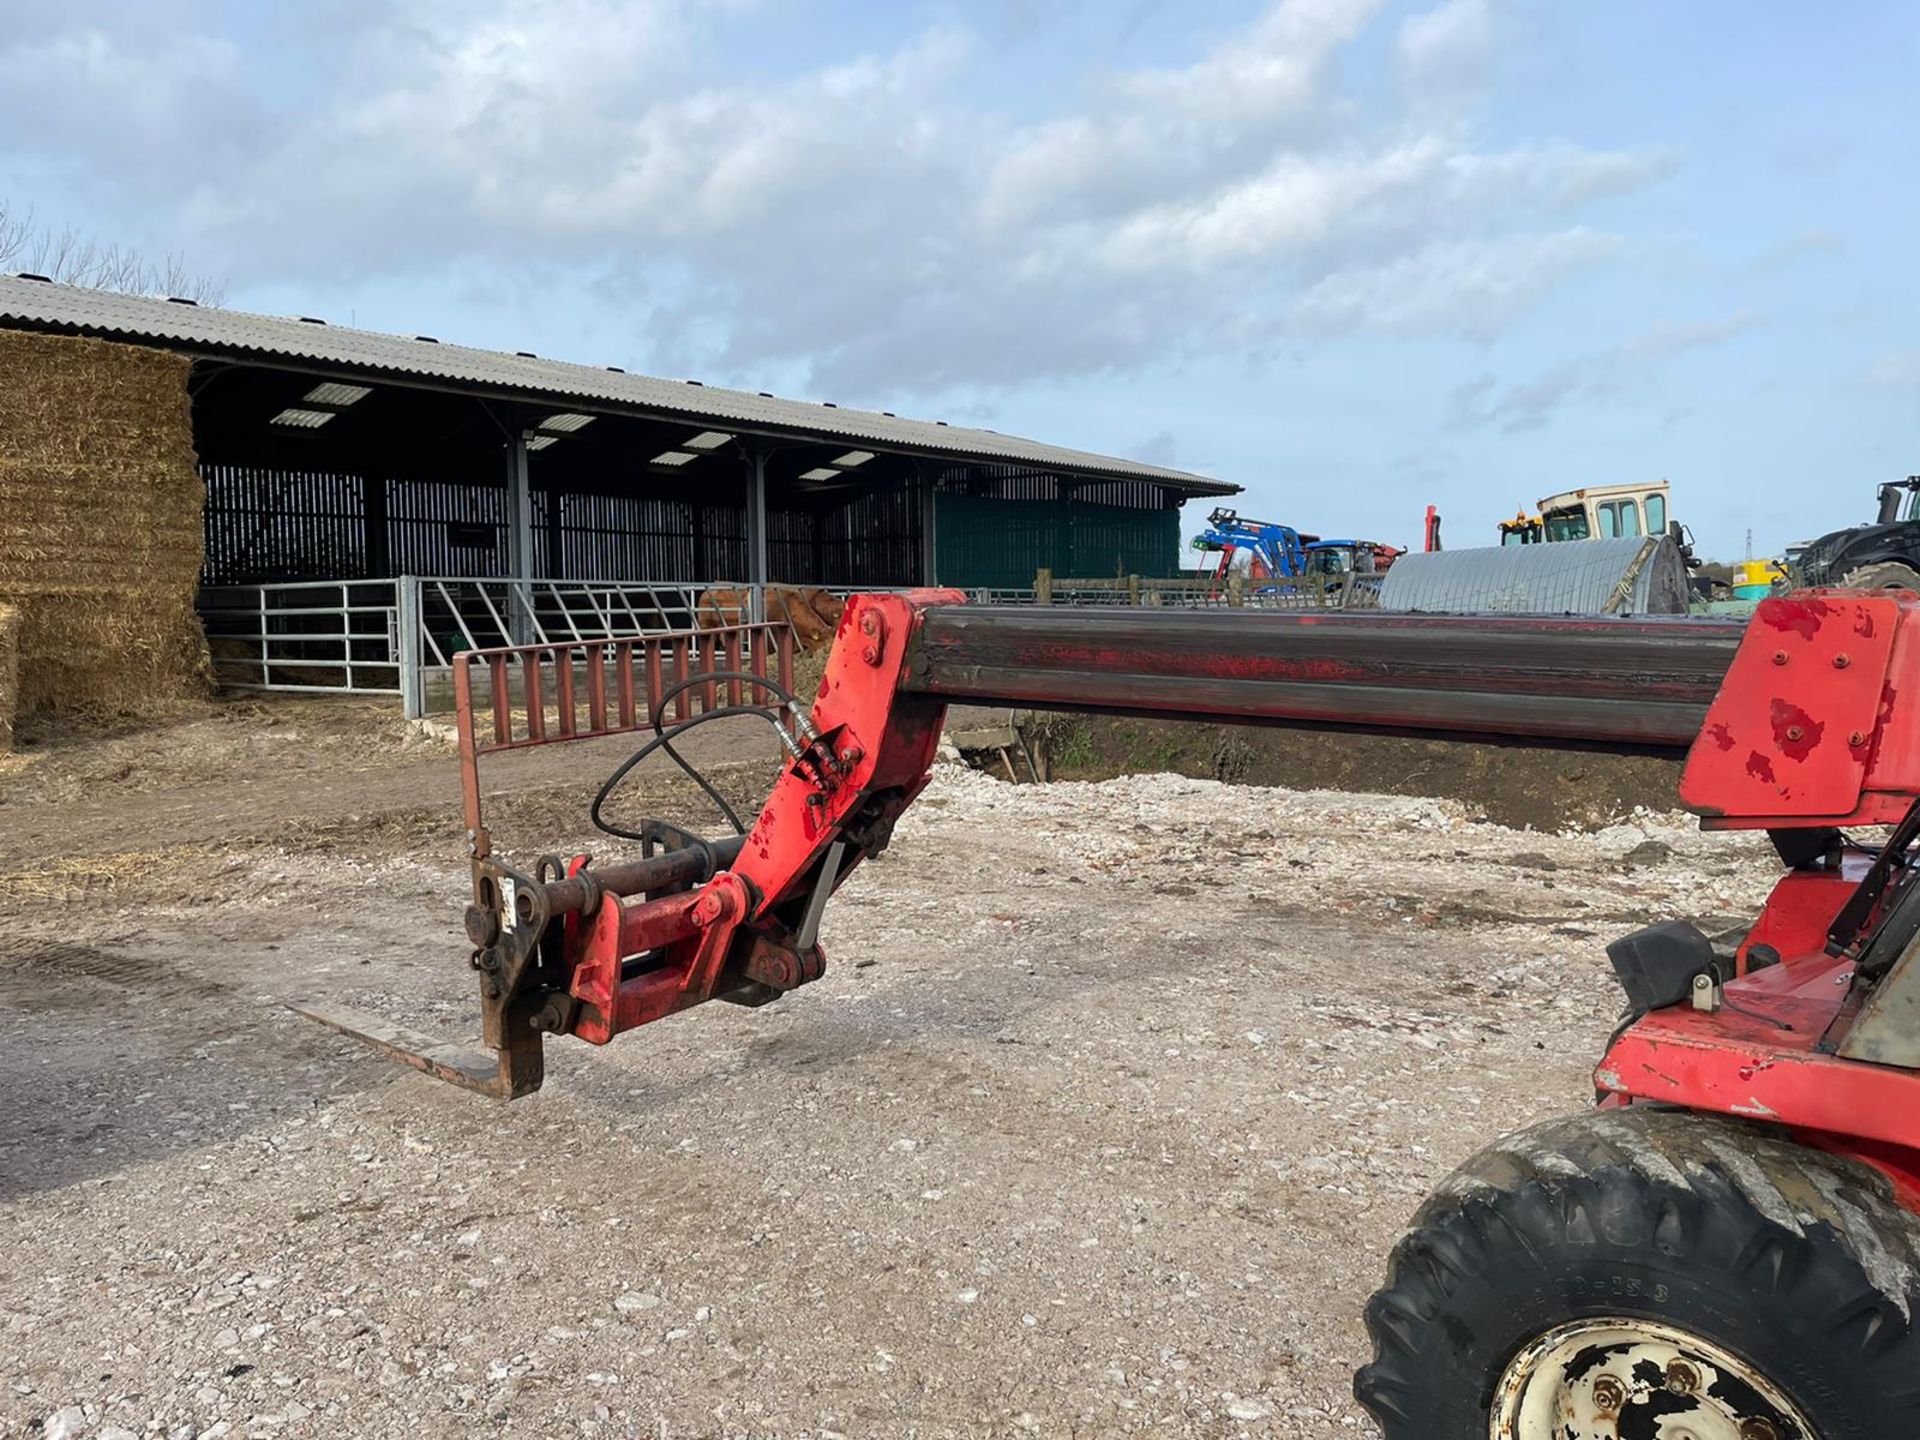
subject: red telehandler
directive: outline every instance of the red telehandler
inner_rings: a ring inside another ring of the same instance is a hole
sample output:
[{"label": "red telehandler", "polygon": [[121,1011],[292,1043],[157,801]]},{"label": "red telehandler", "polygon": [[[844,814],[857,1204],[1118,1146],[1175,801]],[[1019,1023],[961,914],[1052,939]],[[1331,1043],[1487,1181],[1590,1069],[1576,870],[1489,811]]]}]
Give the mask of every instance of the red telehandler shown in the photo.
[{"label": "red telehandler", "polygon": [[[1765,600],[1748,626],[1705,620],[972,607],[951,591],[853,597],[810,707],[791,696],[789,631],[770,625],[483,652],[459,657],[454,671],[474,885],[467,920],[489,1054],[433,1045],[354,1016],[311,1011],[429,1072],[504,1099],[539,1087],[543,1038],[567,1034],[595,1044],[710,999],[762,1005],[821,975],[820,920],[829,898],[927,784],[948,703],[965,701],[1688,754],[1679,795],[1709,829],[1766,829],[1786,871],[1740,943],[1716,943],[1685,922],[1655,922],[1607,947],[1627,1005],[1595,1072],[1595,1107],[1500,1139],[1460,1166],[1414,1217],[1365,1313],[1375,1352],[1355,1390],[1390,1440],[1899,1440],[1920,1434],[1920,858],[1920,726],[1905,697],[1920,692],[1920,595],[1816,590]],[[596,819],[621,773],[656,752],[683,764],[673,741],[691,727],[727,715],[761,715],[777,732],[787,758],[759,813],[719,840],[660,822],[601,827],[638,842],[638,854],[613,864],[548,856],[523,869],[495,854],[481,813],[481,759],[503,751],[617,732],[648,736],[594,802]]]}]

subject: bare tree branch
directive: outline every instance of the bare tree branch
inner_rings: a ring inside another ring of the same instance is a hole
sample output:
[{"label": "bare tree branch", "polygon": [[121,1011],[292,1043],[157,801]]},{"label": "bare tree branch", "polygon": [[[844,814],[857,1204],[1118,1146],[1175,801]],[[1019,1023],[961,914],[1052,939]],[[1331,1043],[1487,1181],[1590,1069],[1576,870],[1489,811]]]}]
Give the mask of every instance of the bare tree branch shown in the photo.
[{"label": "bare tree branch", "polygon": [[171,253],[154,262],[123,246],[101,243],[79,234],[70,226],[55,232],[37,224],[32,206],[19,210],[0,196],[0,273],[28,272],[59,282],[130,294],[159,295],[189,299],[205,305],[220,305],[225,298],[225,282],[191,270],[182,257]]}]

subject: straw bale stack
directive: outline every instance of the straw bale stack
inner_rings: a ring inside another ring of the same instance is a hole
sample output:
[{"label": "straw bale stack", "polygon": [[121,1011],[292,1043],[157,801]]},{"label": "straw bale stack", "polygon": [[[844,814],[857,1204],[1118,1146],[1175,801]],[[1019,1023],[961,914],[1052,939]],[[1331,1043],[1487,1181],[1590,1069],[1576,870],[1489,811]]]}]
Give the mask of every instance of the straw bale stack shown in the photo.
[{"label": "straw bale stack", "polygon": [[204,637],[193,604],[202,561],[204,488],[196,470],[187,388],[188,360],[169,353],[102,341],[0,331],[0,602],[17,607],[18,715],[93,717],[134,714],[205,690],[209,671]]},{"label": "straw bale stack", "polygon": [[16,606],[0,604],[0,757],[12,751],[18,687],[18,634],[20,614]]}]

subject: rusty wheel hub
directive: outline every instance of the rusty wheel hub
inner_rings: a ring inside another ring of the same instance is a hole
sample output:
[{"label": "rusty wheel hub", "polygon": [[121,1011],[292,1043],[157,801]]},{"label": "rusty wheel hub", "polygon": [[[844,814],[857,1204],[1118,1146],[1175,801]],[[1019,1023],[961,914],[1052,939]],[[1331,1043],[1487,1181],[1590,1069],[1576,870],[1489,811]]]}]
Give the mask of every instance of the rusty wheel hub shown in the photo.
[{"label": "rusty wheel hub", "polygon": [[1496,1390],[1490,1417],[1489,1440],[1611,1440],[1630,1434],[1658,1435],[1664,1440],[1819,1440],[1797,1408],[1757,1369],[1712,1342],[1670,1326],[1647,1320],[1595,1317],[1554,1328],[1522,1348],[1509,1363]]}]

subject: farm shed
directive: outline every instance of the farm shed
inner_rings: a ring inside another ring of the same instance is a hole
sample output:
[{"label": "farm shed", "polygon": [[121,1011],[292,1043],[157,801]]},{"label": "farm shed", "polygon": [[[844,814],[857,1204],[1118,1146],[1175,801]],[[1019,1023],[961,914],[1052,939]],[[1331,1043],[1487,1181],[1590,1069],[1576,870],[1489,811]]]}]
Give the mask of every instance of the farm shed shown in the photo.
[{"label": "farm shed", "polygon": [[[200,527],[205,545],[193,558],[215,661],[228,678],[251,663],[261,683],[315,682],[385,690],[413,649],[430,665],[462,645],[684,617],[692,593],[709,584],[1028,586],[1037,565],[1096,574],[1169,572],[1178,562],[1178,509],[1189,497],[1233,494],[1239,488],[1183,472],[969,428],[548,359],[345,328],[314,317],[267,317],[161,298],[124,296],[18,277],[0,277],[0,331],[11,331],[0,381],[27,426],[66,426],[102,502],[89,507],[88,543],[109,555],[143,528]],[[137,424],[83,388],[47,400],[42,378],[73,364],[73,337],[90,339],[91,365],[139,372],[191,420],[150,456],[141,437],[158,435],[150,406]],[[10,541],[27,572],[76,533],[53,489],[16,475]],[[30,623],[22,629],[22,700],[40,698]],[[5,571],[0,601],[11,599],[23,581]],[[204,492],[181,472],[187,445]],[[94,663],[76,636],[75,663]],[[327,653],[319,636],[344,637]]]}]

